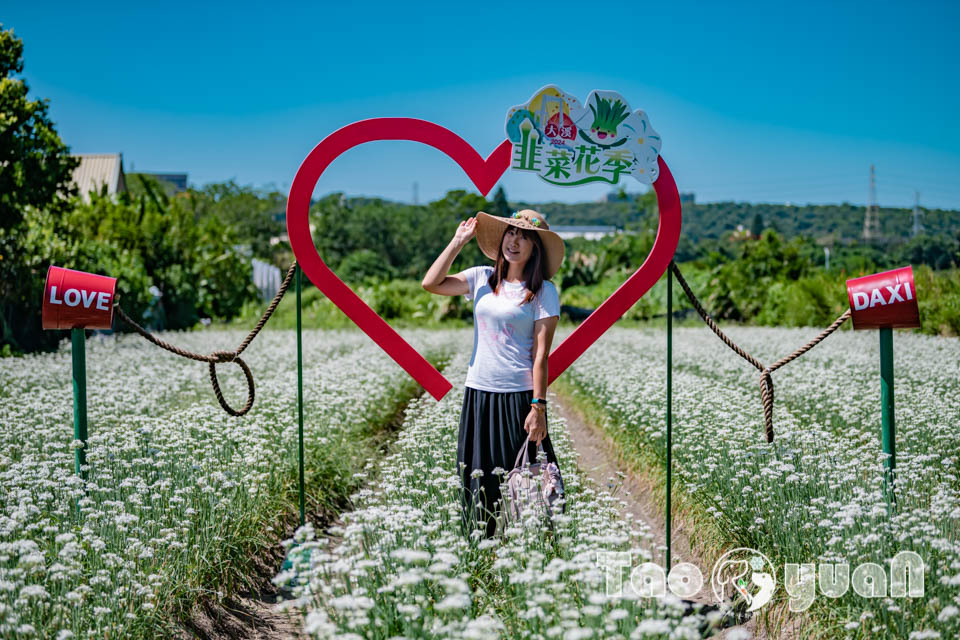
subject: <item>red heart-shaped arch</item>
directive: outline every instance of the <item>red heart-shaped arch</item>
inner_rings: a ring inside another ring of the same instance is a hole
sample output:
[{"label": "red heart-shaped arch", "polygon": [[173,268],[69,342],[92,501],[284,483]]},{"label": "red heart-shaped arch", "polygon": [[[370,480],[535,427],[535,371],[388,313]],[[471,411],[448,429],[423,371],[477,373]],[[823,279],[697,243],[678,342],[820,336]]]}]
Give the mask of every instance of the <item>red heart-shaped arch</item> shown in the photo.
[{"label": "red heart-shaped arch", "polygon": [[[375,118],[350,124],[332,133],[315,147],[302,163],[291,186],[287,207],[287,227],[292,249],[304,273],[322,292],[432,395],[439,401],[452,387],[451,383],[330,270],[319,255],[313,242],[309,226],[309,210],[312,193],[320,177],[333,160],[349,149],[364,143],[381,140],[407,140],[430,145],[445,153],[460,165],[482,195],[487,195],[509,166],[512,145],[508,139],[502,142],[485,161],[466,141],[447,129],[431,122],[409,118]],[[660,174],[654,185],[657,196],[660,220],[657,237],[650,254],[641,266],[620,287],[549,355],[549,384],[571,364],[641,297],[646,293],[667,269],[678,244],[681,225],[681,211],[679,193],[671,173],[661,156],[658,160]]]}]

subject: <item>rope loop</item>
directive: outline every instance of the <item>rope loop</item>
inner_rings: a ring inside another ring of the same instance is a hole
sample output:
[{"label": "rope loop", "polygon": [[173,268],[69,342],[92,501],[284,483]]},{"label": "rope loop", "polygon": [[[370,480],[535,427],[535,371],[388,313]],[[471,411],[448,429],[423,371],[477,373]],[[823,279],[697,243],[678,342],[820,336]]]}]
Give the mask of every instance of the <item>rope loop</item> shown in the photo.
[{"label": "rope loop", "polygon": [[231,362],[236,363],[242,370],[246,379],[248,390],[248,395],[246,404],[239,410],[234,410],[226,401],[220,388],[216,372],[216,362],[210,362],[208,363],[211,383],[216,397],[222,408],[230,415],[236,417],[242,416],[249,412],[253,405],[255,397],[255,388],[253,376],[251,371],[247,364],[238,356],[233,352],[220,351],[213,354],[224,354],[230,358],[217,361],[222,363]]},{"label": "rope loop", "polygon": [[[186,350],[159,339],[147,331],[126,314],[118,304],[113,305],[117,315],[137,333],[150,342],[163,349],[180,356],[197,361],[208,363],[211,383],[219,404],[229,415],[237,417],[245,415],[252,407],[255,395],[255,387],[252,373],[248,366],[239,356],[249,345],[265,325],[276,309],[291,283],[298,264],[294,261],[289,268],[283,281],[275,296],[252,331],[247,336],[235,351],[222,350],[214,351],[209,354],[202,354]],[[243,371],[248,385],[248,399],[244,407],[238,411],[231,408],[224,399],[216,374],[215,365],[225,363],[236,363]]]}]

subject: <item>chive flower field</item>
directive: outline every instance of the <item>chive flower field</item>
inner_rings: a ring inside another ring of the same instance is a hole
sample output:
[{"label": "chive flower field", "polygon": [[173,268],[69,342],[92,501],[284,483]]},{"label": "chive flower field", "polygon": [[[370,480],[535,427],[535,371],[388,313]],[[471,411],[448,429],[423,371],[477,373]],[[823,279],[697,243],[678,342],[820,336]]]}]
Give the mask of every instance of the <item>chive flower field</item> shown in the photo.
[{"label": "chive flower field", "polygon": [[[818,594],[807,610],[810,634],[833,638],[956,638],[960,631],[960,341],[900,332],[895,336],[896,455],[895,510],[889,516],[883,492],[883,455],[880,448],[880,394],[878,333],[843,331],[776,373],[775,440],[771,446],[764,441],[758,373],[705,329],[682,329],[674,333],[673,461],[676,487],[715,531],[713,543],[726,548],[749,547],[767,554],[781,572],[785,563],[878,564],[886,570],[889,595],[890,559],[904,549],[919,554],[925,564],[924,595],[918,598],[862,597],[850,589],[837,598]],[[572,393],[603,413],[605,430],[618,444],[622,452],[640,466],[663,465],[665,453],[665,349],[663,332],[614,329],[573,365],[564,378]],[[728,335],[764,362],[773,362],[810,338],[810,330],[731,328]],[[781,605],[788,595],[780,589]]]},{"label": "chive flower field", "polygon": [[[71,383],[69,341],[59,353],[0,360],[0,638],[141,638],[173,635],[175,622],[201,597],[219,597],[242,582],[249,557],[282,533],[284,518],[296,504],[297,451],[296,388],[296,340],[293,332],[266,332],[247,351],[258,382],[256,405],[245,419],[230,418],[219,408],[210,391],[206,368],[155,348],[136,336],[87,340],[89,434],[87,483],[74,474]],[[351,476],[362,466],[357,445],[371,425],[387,418],[417,386],[373,342],[357,331],[305,332],[305,436],[313,500],[336,502],[336,492],[362,481]],[[240,332],[207,332],[170,335],[178,344],[195,349],[225,348],[243,336]],[[413,331],[408,338],[430,357],[442,358],[446,334]],[[228,398],[234,400],[246,390],[238,368],[219,367]]]},{"label": "chive flower field", "polygon": [[[224,415],[209,390],[206,367],[158,350],[135,336],[91,336],[87,348],[89,433],[86,482],[75,474],[69,342],[58,353],[0,359],[0,638],[147,638],[183,635],[182,622],[199,599],[218,600],[246,585],[254,559],[289,535],[297,518],[296,334],[267,330],[244,354],[257,380],[256,404],[244,419]],[[555,516],[552,532],[529,517],[492,541],[461,534],[456,444],[463,383],[472,346],[472,329],[402,332],[455,386],[440,402],[427,395],[366,336],[356,330],[304,332],[306,473],[309,513],[340,514],[335,527],[303,527],[295,534],[294,569],[277,574],[277,585],[297,584],[285,605],[300,614],[305,635],[320,638],[699,638],[720,616],[697,613],[677,599],[609,596],[597,552],[626,551],[635,565],[660,555],[644,522],[622,517],[618,498],[586,479],[562,419],[551,412],[549,426],[567,490],[566,512]],[[802,620],[806,635],[827,638],[953,638],[960,635],[960,341],[898,332],[895,338],[897,435],[896,504],[888,513],[879,440],[879,359],[876,333],[840,331],[807,355],[776,372],[775,442],[765,444],[757,373],[705,329],[679,329],[674,334],[674,500],[708,553],[744,545],[765,553],[781,572],[785,563],[876,563],[886,568],[897,551],[914,550],[925,562],[923,598],[864,598],[850,590],[836,598],[820,593],[803,612],[790,612],[782,585],[767,611]],[[587,351],[553,386],[563,402],[585,409],[635,471],[661,479],[665,451],[665,348],[663,331],[614,328]],[[731,337],[767,363],[809,339],[809,330],[730,328]],[[210,330],[166,336],[178,345],[203,351],[231,347],[243,334]],[[236,367],[218,368],[228,400],[236,402],[246,388]],[[382,433],[387,423],[399,428],[389,441]],[[746,631],[733,628],[724,638],[746,638]]]}]

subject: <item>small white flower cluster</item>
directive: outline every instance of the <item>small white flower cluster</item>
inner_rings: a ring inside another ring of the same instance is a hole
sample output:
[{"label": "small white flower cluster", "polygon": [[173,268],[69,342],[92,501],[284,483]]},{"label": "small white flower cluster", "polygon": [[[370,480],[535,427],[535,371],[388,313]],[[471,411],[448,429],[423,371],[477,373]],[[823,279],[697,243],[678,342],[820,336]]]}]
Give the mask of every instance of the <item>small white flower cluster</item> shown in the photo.
[{"label": "small white flower cluster", "polygon": [[455,386],[440,402],[426,396],[408,405],[402,429],[388,456],[378,461],[376,490],[359,495],[356,510],[342,515],[343,525],[330,531],[340,542],[332,546],[309,529],[302,533],[310,540],[299,546],[295,568],[276,577],[277,584],[297,581],[294,604],[306,608],[305,632],[319,638],[375,635],[386,638],[625,638],[653,637],[698,638],[699,615],[685,616],[678,602],[632,596],[607,597],[605,576],[596,556],[599,551],[628,551],[637,564],[651,557],[645,529],[619,516],[616,499],[581,476],[563,421],[551,415],[549,429],[567,487],[567,513],[554,515],[554,532],[533,520],[508,528],[502,537],[491,539],[465,535],[461,528],[461,495],[456,460],[459,415],[472,335],[465,333],[460,351],[444,372]]}]

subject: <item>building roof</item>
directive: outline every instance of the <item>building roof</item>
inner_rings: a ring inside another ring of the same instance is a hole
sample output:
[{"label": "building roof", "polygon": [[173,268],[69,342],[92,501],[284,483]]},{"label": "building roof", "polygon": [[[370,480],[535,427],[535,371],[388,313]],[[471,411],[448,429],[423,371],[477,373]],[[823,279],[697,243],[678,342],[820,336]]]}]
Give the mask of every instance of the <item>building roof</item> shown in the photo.
[{"label": "building roof", "polygon": [[142,172],[146,175],[150,175],[159,180],[172,184],[177,192],[181,192],[186,191],[188,184],[188,173],[170,173],[148,172]]},{"label": "building roof", "polygon": [[549,230],[560,232],[558,231],[577,232],[604,232],[613,233],[617,230],[617,226],[607,225],[551,225]]},{"label": "building roof", "polygon": [[121,191],[126,191],[125,179],[122,164],[122,154],[117,153],[113,154],[72,154],[80,160],[80,164],[73,170],[72,181],[77,187],[79,193],[86,202],[90,199],[89,192],[94,191],[99,192],[106,185],[108,195],[113,195]]},{"label": "building roof", "polygon": [[589,239],[598,239],[610,235],[615,235],[618,231],[617,226],[595,225],[551,225],[550,230],[556,232],[562,239],[568,239],[578,237],[583,237]]}]

